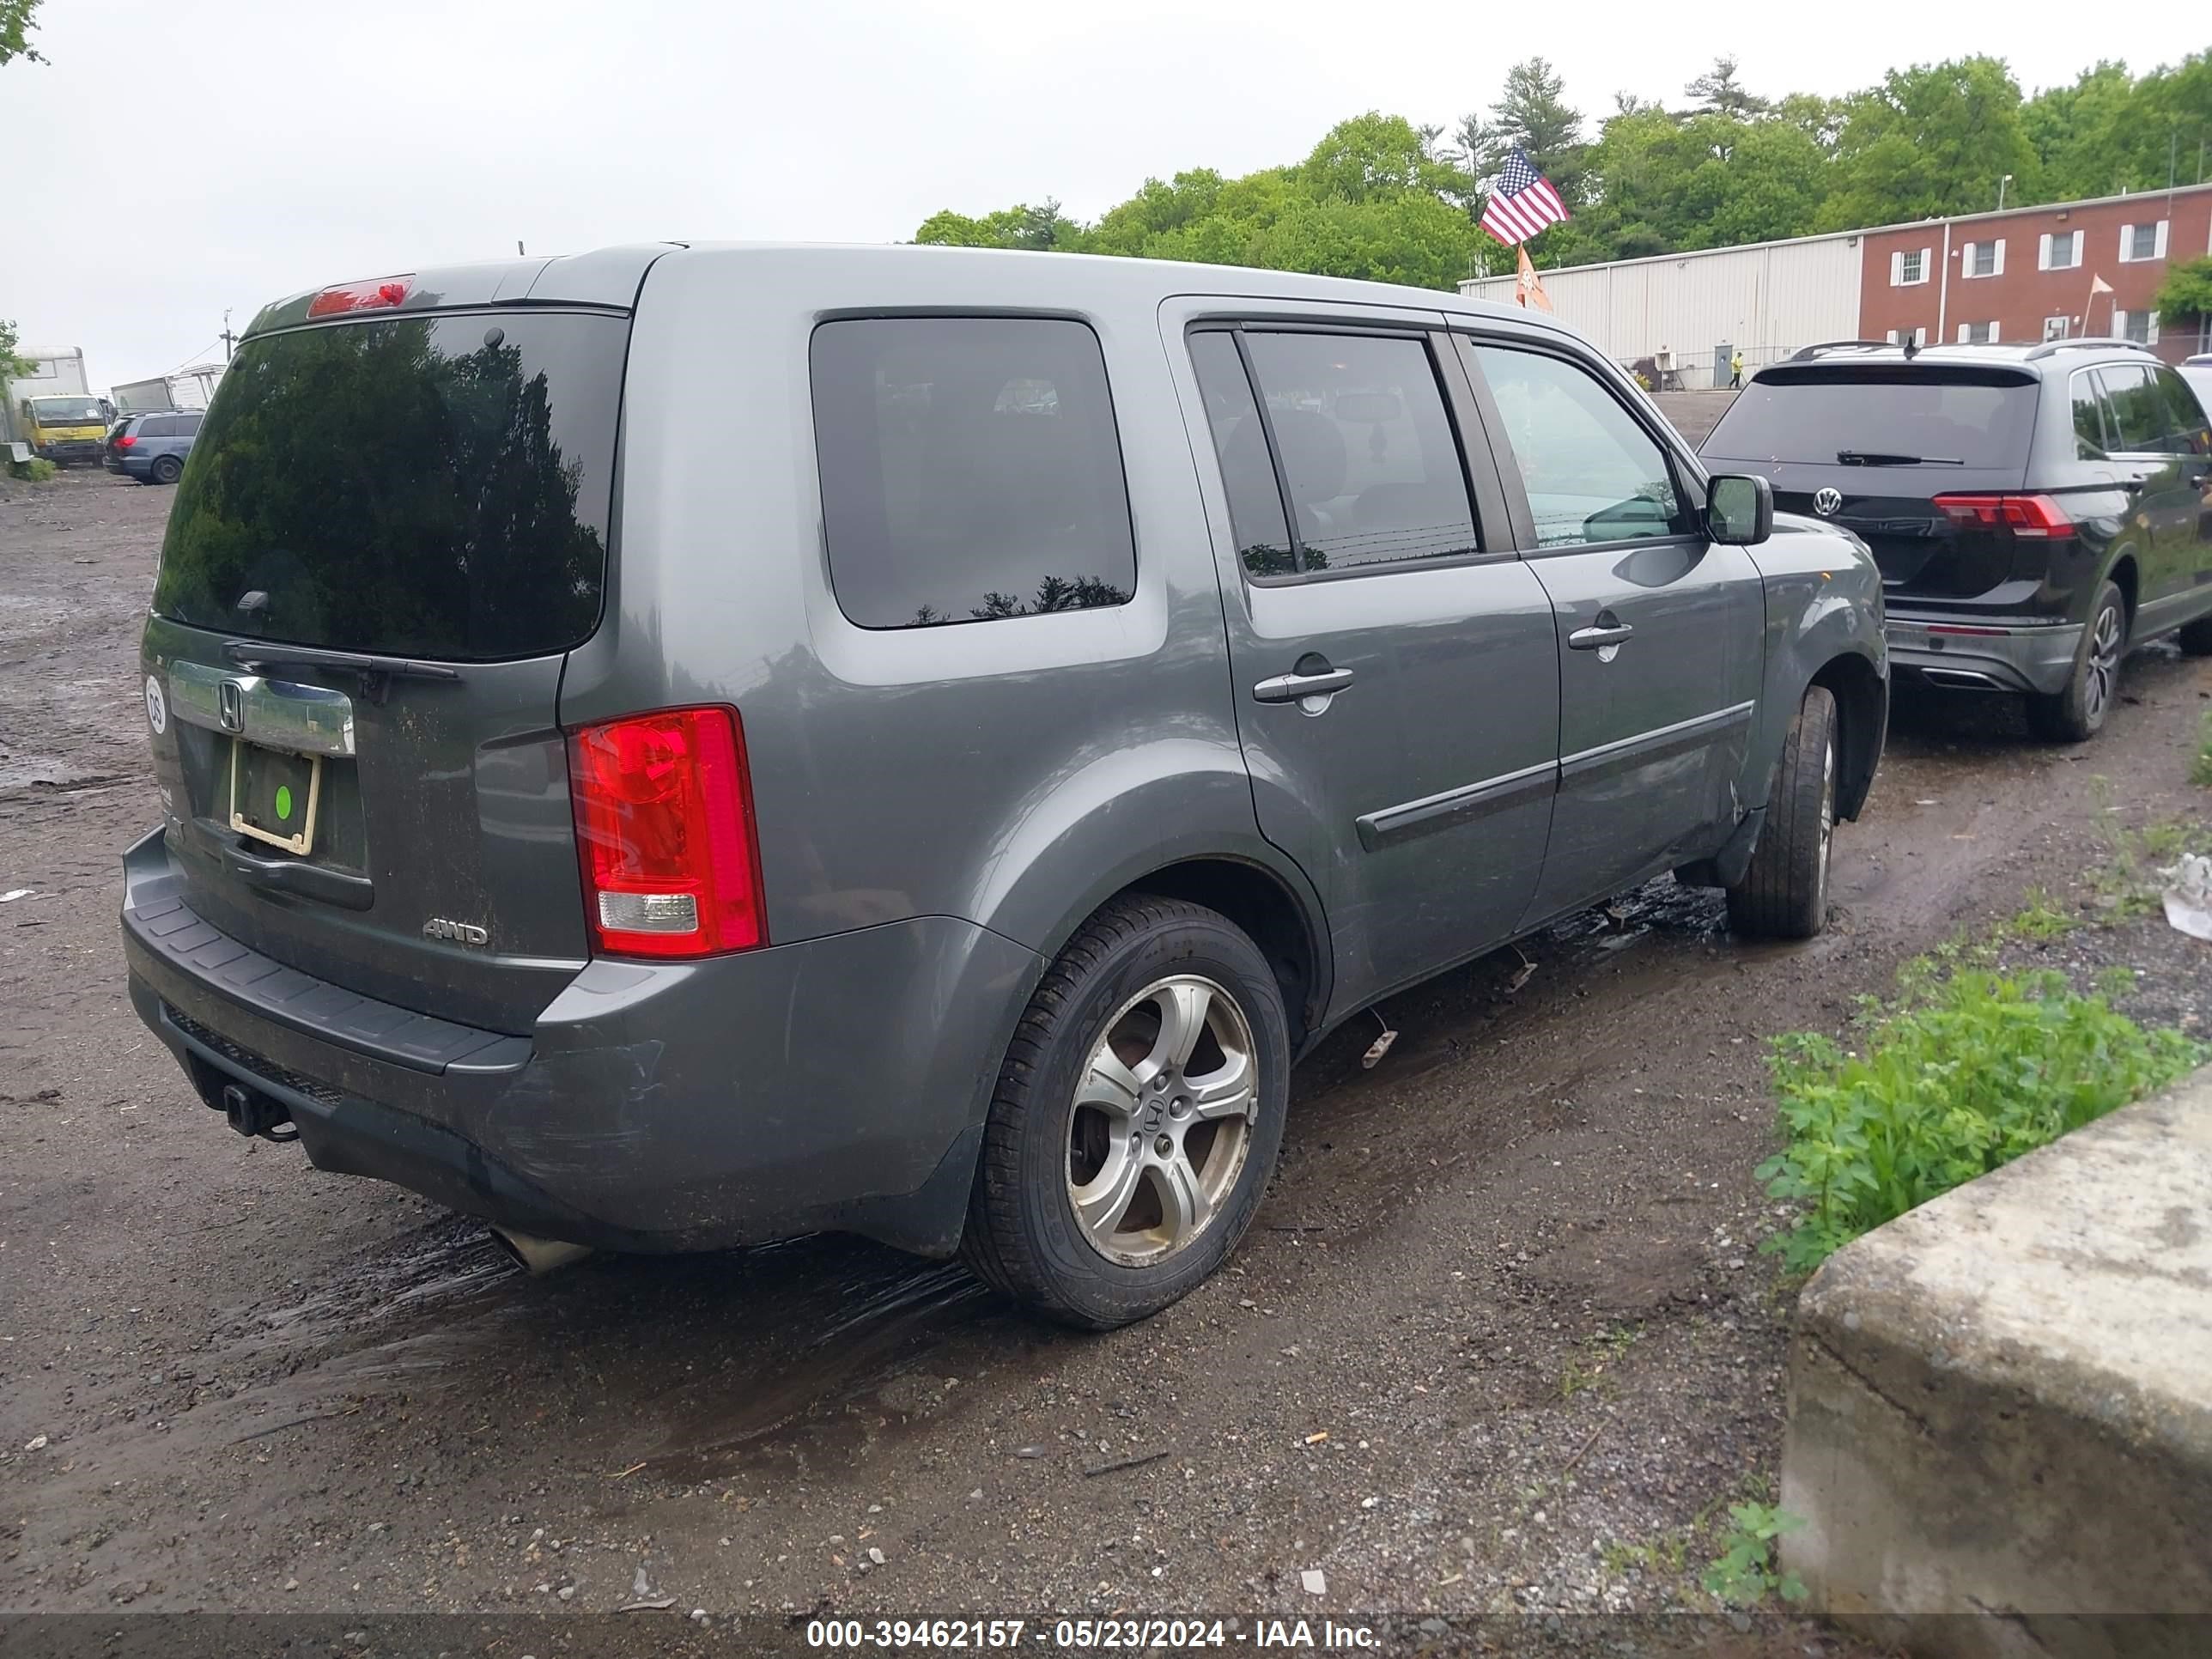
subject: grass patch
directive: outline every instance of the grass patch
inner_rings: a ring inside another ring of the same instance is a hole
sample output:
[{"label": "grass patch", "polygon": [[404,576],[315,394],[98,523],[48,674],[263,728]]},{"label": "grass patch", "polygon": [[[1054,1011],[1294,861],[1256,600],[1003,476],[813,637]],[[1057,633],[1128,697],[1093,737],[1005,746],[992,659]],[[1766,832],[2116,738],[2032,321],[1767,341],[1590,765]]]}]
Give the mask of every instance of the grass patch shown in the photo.
[{"label": "grass patch", "polygon": [[2046,942],[2068,934],[2076,924],[2076,916],[2056,905],[2044,889],[2037,887],[2030,889],[2025,897],[2022,908],[2005,924],[2002,931],[2009,938],[2030,941]]},{"label": "grass patch", "polygon": [[2002,973],[1954,950],[1948,962],[1920,957],[1903,973],[1899,1000],[1864,1010],[1858,1051],[1847,1052],[1824,1035],[1798,1032],[1774,1039],[1770,1055],[1787,1146],[1758,1170],[1770,1194],[1800,1206],[1795,1225],[1765,1242],[1793,1272],[1809,1271],[1849,1240],[2069,1131],[2175,1081],[2203,1060],[2206,1050],[2176,1030],[2147,1030],[2112,1007],[2106,993],[2081,996],[2056,971]]},{"label": "grass patch", "polygon": [[2190,781],[2199,787],[2212,788],[2212,711],[2208,711],[2201,720],[2198,750],[2192,760],[2189,775]]},{"label": "grass patch", "polygon": [[6,463],[8,475],[19,481],[43,484],[58,475],[58,465],[44,458],[33,456],[21,463],[10,460]]},{"label": "grass patch", "polygon": [[2175,864],[2185,854],[2212,851],[2212,828],[2182,819],[2157,820],[2134,830],[2120,822],[2117,808],[2109,804],[2109,786],[2100,778],[2094,781],[2104,805],[2098,817],[2098,833],[2106,847],[2106,859],[2091,872],[2088,883],[2098,908],[2108,920],[2129,920],[2154,913],[2160,907],[2160,871]]},{"label": "grass patch", "polygon": [[1600,1390],[1601,1397],[1610,1397],[1614,1389],[1606,1377],[1608,1364],[1622,1358],[1640,1337],[1640,1332],[1633,1326],[1623,1324],[1607,1328],[1585,1340],[1583,1355],[1568,1359],[1559,1378],[1560,1399],[1566,1402],[1584,1391]]}]

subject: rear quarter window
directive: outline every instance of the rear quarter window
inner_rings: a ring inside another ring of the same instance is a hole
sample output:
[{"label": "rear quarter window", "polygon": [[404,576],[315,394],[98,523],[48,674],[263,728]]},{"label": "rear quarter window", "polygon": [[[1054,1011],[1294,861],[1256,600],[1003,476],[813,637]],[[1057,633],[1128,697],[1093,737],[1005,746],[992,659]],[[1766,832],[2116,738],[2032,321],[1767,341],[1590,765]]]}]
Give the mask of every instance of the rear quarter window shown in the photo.
[{"label": "rear quarter window", "polygon": [[1135,555],[1123,464],[1101,347],[1086,325],[1057,318],[935,318],[841,319],[817,326],[810,346],[814,422],[831,584],[840,609],[860,627],[886,629],[988,621],[1124,604],[1134,592]]}]

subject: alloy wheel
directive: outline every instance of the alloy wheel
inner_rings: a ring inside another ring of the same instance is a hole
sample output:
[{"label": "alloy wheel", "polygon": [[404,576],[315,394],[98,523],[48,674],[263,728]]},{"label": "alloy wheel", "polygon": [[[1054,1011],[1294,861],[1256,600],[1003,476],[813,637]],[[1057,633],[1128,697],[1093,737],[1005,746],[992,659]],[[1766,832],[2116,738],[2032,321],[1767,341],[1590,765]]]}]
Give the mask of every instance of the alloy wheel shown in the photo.
[{"label": "alloy wheel", "polygon": [[2100,610],[2094,623],[2083,696],[2083,708],[2087,723],[2093,728],[2100,723],[2112,700],[2121,656],[2124,627],[2119,610],[2108,605]]},{"label": "alloy wheel", "polygon": [[1076,1089],[1068,1131],[1066,1194],[1079,1227],[1094,1249],[1121,1266],[1153,1266],[1184,1249],[1209,1227],[1237,1183],[1249,1152],[1260,1098],[1257,1053],[1249,1020],[1223,987],[1199,975],[1178,975],[1158,980],[1122,1006],[1095,1046]]}]

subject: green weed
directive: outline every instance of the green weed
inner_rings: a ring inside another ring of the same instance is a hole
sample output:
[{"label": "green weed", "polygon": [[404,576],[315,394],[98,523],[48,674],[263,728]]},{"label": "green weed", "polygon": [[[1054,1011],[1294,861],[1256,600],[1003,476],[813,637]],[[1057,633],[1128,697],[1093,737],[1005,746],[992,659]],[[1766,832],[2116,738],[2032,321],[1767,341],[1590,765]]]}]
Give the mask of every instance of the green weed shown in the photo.
[{"label": "green weed", "polygon": [[2190,782],[2201,787],[2212,788],[2212,711],[2208,711],[2203,719],[2200,727],[2199,748],[2192,761],[2189,775]]},{"label": "green weed", "polygon": [[2111,1007],[2109,980],[2092,996],[2077,995],[2057,972],[2001,973],[1984,964],[1982,951],[1962,949],[1907,965],[1898,1002],[1865,1015],[1856,1054],[1814,1032],[1777,1037],[1769,1054],[1788,1145],[1757,1171],[1770,1194],[1801,1206],[1796,1225],[1765,1242],[1793,1272],[1808,1271],[1853,1237],[2185,1074],[2206,1052],[2177,1030],[2146,1030]]},{"label": "green weed", "polygon": [[48,483],[58,475],[58,468],[55,463],[42,457],[33,456],[21,463],[7,462],[7,470],[9,476],[20,481],[38,483]]},{"label": "green weed", "polygon": [[1733,1526],[1722,1538],[1723,1553],[1708,1565],[1700,1581],[1704,1589],[1724,1603],[1739,1607],[1755,1606],[1774,1593],[1790,1603],[1806,1600],[1807,1589],[1796,1573],[1780,1571],[1777,1539],[1805,1525],[1802,1517],[1759,1502],[1733,1504],[1729,1510]]},{"label": "green weed", "polygon": [[2055,905],[2044,888],[2030,888],[2021,910],[2005,925],[2003,932],[2011,938],[2036,941],[2048,941],[2063,936],[2073,929],[2076,917]]}]

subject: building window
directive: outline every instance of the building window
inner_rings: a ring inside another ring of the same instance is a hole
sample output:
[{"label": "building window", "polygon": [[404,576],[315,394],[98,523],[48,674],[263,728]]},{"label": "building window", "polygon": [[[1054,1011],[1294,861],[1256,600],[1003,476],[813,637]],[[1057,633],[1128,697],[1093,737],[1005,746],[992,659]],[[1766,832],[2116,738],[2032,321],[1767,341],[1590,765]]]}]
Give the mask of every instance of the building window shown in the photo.
[{"label": "building window", "polygon": [[2041,338],[2046,342],[2063,339],[2069,337],[2070,327],[2069,317],[2062,315],[2047,317],[2044,321]]},{"label": "building window", "polygon": [[[1915,347],[1925,346],[1928,339],[1928,330],[1923,325],[1910,331]],[[1903,335],[1899,330],[1892,329],[1887,331],[1887,341],[1892,344],[1902,343]]]},{"label": "building window", "polygon": [[1998,339],[1998,325],[1996,320],[1978,323],[1962,323],[1959,325],[1958,342],[1961,343],[1983,344],[1996,343]]},{"label": "building window", "polygon": [[2113,312],[2112,328],[2116,337],[2146,344],[2156,344],[2159,338],[2157,315],[2155,310],[2118,311]]},{"label": "building window", "polygon": [[2002,238],[1992,240],[1967,243],[1964,245],[1962,258],[1962,276],[1967,277],[1985,277],[1998,276],[2003,275],[2005,243]]},{"label": "building window", "polygon": [[2166,251],[2167,222],[2160,219],[2154,223],[2124,225],[2121,228],[2118,257],[2123,263],[2144,262],[2164,258]]},{"label": "building window", "polygon": [[1895,252],[1892,253],[1891,286],[1905,286],[1923,284],[1929,281],[1931,249],[1921,249]]},{"label": "building window", "polygon": [[2044,234],[2040,240],[2039,266],[2045,271],[2077,268],[2081,262],[2082,236],[2079,229]]}]

